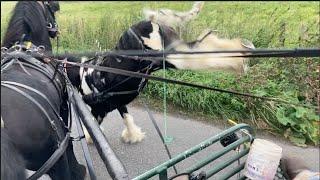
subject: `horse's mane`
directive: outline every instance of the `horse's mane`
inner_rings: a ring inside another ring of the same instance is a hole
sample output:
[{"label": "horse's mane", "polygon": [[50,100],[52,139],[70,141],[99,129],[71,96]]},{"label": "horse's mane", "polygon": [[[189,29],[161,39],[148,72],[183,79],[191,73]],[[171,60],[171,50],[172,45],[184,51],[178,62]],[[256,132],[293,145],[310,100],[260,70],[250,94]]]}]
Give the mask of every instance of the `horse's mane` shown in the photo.
[{"label": "horse's mane", "polygon": [[43,15],[43,10],[41,6],[35,1],[19,1],[16,5],[12,13],[12,15],[10,20],[8,26],[3,42],[1,46],[9,48],[10,47],[16,42],[20,40],[23,34],[35,34],[39,33],[40,30],[47,31],[46,27],[42,27],[46,22],[45,18]]}]

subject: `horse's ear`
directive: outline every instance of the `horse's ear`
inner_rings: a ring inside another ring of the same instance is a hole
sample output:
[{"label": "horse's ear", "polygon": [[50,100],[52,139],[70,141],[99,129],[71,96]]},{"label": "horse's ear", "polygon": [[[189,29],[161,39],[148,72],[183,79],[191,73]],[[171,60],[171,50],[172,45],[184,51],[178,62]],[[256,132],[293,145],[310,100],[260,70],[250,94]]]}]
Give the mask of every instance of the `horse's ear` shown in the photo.
[{"label": "horse's ear", "polygon": [[53,12],[54,11],[55,12],[60,11],[60,6],[58,1],[49,1],[49,4]]},{"label": "horse's ear", "polygon": [[143,12],[145,16],[146,20],[150,21],[154,21],[156,13],[157,12],[147,9],[143,9]]}]

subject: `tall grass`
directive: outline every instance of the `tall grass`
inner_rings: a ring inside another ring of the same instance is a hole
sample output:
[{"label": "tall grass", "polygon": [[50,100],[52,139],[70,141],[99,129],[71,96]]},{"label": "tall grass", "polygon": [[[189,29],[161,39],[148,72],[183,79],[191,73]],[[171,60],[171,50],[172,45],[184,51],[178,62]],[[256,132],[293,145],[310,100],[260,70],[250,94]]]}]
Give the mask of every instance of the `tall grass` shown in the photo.
[{"label": "tall grass", "polygon": [[[229,38],[243,38],[251,40],[257,48],[287,48],[320,47],[319,37],[320,22],[319,13],[319,2],[205,2],[204,8],[196,19],[182,28],[181,33],[182,38],[187,41],[194,40],[205,28],[216,30],[219,36]],[[255,124],[261,128],[271,129],[288,137],[299,145],[308,142],[319,144],[319,136],[318,126],[319,118],[314,110],[304,109],[230,95],[174,85],[168,85],[167,99],[172,103],[189,110],[198,111],[208,114],[215,118],[233,118],[238,120]],[[267,96],[273,96],[293,102],[306,103],[317,105],[318,79],[319,75],[316,71],[317,66],[320,66],[320,58],[297,58],[293,59],[271,58],[252,59],[252,65],[255,64],[246,76],[239,77],[223,72],[218,72],[168,71],[166,75],[170,78],[226,89],[230,89]],[[61,10],[57,16],[61,32],[59,50],[72,51],[97,50],[96,39],[100,42],[103,49],[112,49],[116,44],[122,33],[132,25],[142,20],[142,8],[149,8],[156,9],[167,8],[182,11],[189,10],[194,2],[158,2],[152,1],[146,2],[61,2]],[[1,2],[1,41],[4,34],[12,7],[14,6],[14,2]],[[162,83],[151,81],[143,94],[153,98],[163,97],[163,90]],[[161,75],[161,71],[155,75]]]}]

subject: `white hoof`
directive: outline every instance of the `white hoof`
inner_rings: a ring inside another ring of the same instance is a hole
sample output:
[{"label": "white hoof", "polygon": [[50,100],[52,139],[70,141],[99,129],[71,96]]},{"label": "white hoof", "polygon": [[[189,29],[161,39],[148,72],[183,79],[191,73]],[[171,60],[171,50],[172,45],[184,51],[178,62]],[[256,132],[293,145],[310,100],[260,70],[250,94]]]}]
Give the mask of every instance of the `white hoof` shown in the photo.
[{"label": "white hoof", "polygon": [[[90,135],[85,127],[84,128],[84,132],[86,140],[88,144],[93,144],[93,141]],[[104,134],[104,129],[101,125],[100,128]]]},{"label": "white hoof", "polygon": [[140,142],[144,139],[145,135],[145,132],[142,132],[140,128],[136,126],[135,128],[130,129],[130,130],[129,132],[127,128],[126,127],[123,131],[121,136],[123,141],[126,143],[136,143]]},{"label": "white hoof", "polygon": [[88,144],[93,144],[93,141],[91,137],[86,128],[84,128],[84,133],[86,140]]}]

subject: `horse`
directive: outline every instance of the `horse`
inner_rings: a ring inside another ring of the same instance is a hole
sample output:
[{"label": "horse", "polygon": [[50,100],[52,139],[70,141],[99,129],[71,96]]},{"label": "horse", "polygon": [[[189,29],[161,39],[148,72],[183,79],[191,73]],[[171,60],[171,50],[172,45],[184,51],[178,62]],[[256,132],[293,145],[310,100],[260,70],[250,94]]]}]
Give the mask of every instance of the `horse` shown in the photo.
[{"label": "horse", "polygon": [[50,2],[42,1],[18,1],[14,9],[13,13],[9,22],[8,27],[3,40],[1,47],[9,48],[18,43],[31,42],[35,46],[44,46],[47,51],[52,51],[52,46],[50,41],[50,37],[55,38],[58,34],[58,28],[57,24],[55,20],[55,12],[59,11],[60,9],[59,3],[55,1],[48,1]]},{"label": "horse", "polygon": [[20,180],[24,180],[26,179],[25,172],[25,164],[24,160],[22,156],[18,151],[14,144],[13,144],[11,139],[8,134],[7,130],[3,129],[1,129],[1,165],[2,163],[1,170],[1,179]]},{"label": "horse", "polygon": [[[83,68],[67,66],[66,68],[68,76],[73,84],[80,92],[91,110],[91,112],[100,125],[109,112],[117,109],[124,121],[125,127],[121,135],[123,141],[127,143],[133,143],[140,142],[145,137],[145,133],[135,124],[132,116],[130,115],[126,106],[138,96],[141,90],[145,87],[147,80],[140,78],[131,78],[126,76],[103,72],[98,71],[91,68]],[[114,50],[153,50],[158,51],[171,49],[178,51],[182,50],[187,51],[210,50],[233,49],[249,49],[254,48],[253,44],[248,41],[243,41],[240,39],[222,39],[210,31],[206,31],[196,40],[192,42],[183,42],[173,28],[167,25],[148,20],[143,20],[133,25],[126,31],[122,35]],[[247,71],[246,59],[242,58],[236,58],[215,56],[207,54],[195,55],[172,55],[165,55],[165,60],[166,68],[215,71],[222,69],[241,74]],[[162,68],[162,60],[152,61],[143,58],[137,59],[123,56],[108,55],[101,57],[96,57],[88,59],[88,57],[82,57],[81,62],[96,65],[115,68],[148,74],[150,74]],[[78,61],[79,57],[75,57],[69,56],[69,61]],[[85,132],[88,143],[92,142],[87,131]],[[240,55],[243,53],[234,53],[231,55]],[[226,56],[225,53],[220,56]]]},{"label": "horse", "polygon": [[[29,2],[21,1],[17,3],[10,20],[8,29],[2,45],[7,48],[2,48],[1,59],[1,131],[5,130],[10,138],[6,140],[8,148],[1,152],[1,156],[8,154],[10,151],[19,153],[23,159],[21,166],[33,171],[37,171],[51,156],[59,146],[63,139],[70,130],[68,125],[68,111],[66,85],[64,77],[61,73],[56,73],[56,64],[41,58],[36,59],[26,53],[25,50],[29,50],[46,53],[51,51],[51,46],[49,38],[56,35],[55,22],[52,21],[53,11],[59,9],[57,3],[50,1],[49,3],[39,2]],[[58,160],[47,172],[51,179],[55,180],[84,179],[86,172],[86,168],[77,162],[73,149],[72,141],[69,141],[66,151]],[[1,176],[16,170],[11,168],[6,168],[6,171],[1,171]],[[10,166],[10,162],[2,163],[3,168]],[[43,45],[45,49],[38,47],[34,47]],[[24,34],[23,38],[19,38]]]}]

